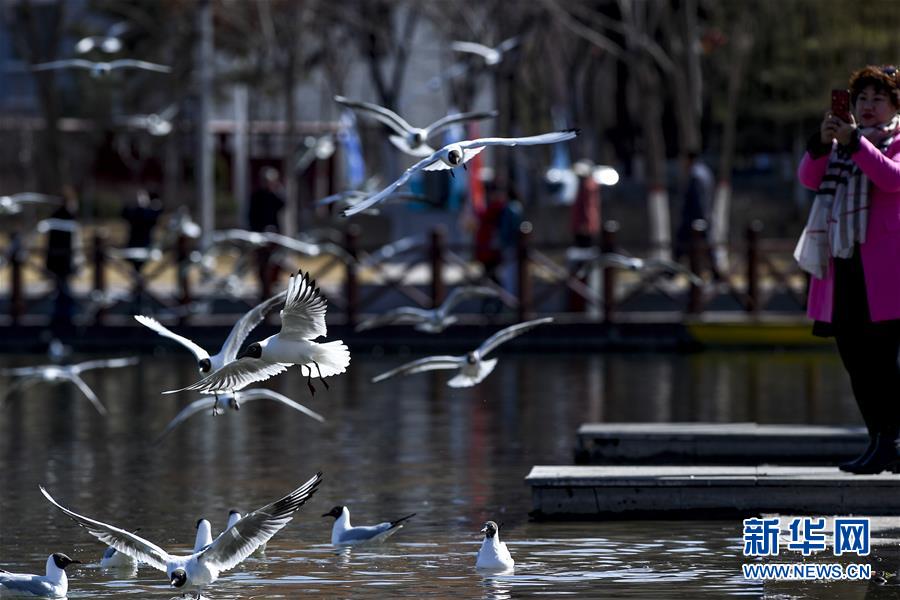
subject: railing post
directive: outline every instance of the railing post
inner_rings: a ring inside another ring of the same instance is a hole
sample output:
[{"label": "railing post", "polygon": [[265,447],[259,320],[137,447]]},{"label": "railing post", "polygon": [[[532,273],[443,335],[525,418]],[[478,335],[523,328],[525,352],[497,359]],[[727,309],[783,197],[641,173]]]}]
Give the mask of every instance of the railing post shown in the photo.
[{"label": "railing post", "polygon": [[99,229],[95,231],[93,238],[93,295],[100,300],[101,304],[94,316],[94,325],[102,324],[105,314],[105,310],[102,303],[106,300],[106,260],[105,239],[103,233]]},{"label": "railing post", "polygon": [[748,312],[757,313],[760,308],[759,265],[759,244],[760,234],[763,228],[762,222],[758,220],[753,220],[748,226],[746,231],[747,251],[747,306],[746,308]]},{"label": "railing post", "polygon": [[[702,219],[697,219],[691,223],[691,232],[689,252],[690,270],[698,275],[701,275],[704,252],[708,251],[706,236],[708,225],[706,221]],[[689,293],[688,312],[692,314],[699,314],[702,310],[703,299],[702,296],[703,291],[701,286],[700,286],[691,281]]]},{"label": "railing post", "polygon": [[443,227],[439,226],[432,229],[431,234],[431,246],[430,250],[432,281],[431,279],[431,286],[432,308],[438,308],[443,301],[445,296],[444,273],[444,267],[446,243],[446,232]]},{"label": "railing post", "polygon": [[533,312],[532,299],[532,286],[530,268],[530,246],[533,227],[530,221],[522,221],[519,228],[519,234],[517,240],[517,272],[519,297],[518,302],[518,317],[519,321],[529,320]]},{"label": "railing post", "polygon": [[18,324],[20,318],[24,312],[23,292],[22,283],[22,266],[21,235],[18,233],[13,233],[11,238],[10,257],[11,288],[10,307],[10,314],[13,324]]},{"label": "railing post", "polygon": [[[611,323],[613,319],[613,313],[616,307],[615,304],[617,276],[617,270],[609,265],[603,268],[603,298],[604,320]],[[616,244],[616,234],[620,227],[618,222],[614,220],[604,222],[601,234],[600,247],[601,253],[608,253],[615,252]]]},{"label": "railing post", "polygon": [[176,246],[177,273],[179,292],[179,303],[182,309],[178,319],[180,324],[184,324],[187,322],[189,315],[188,307],[192,301],[189,274],[189,267],[190,251],[189,242],[190,238],[184,234],[180,234],[177,239]]},{"label": "railing post", "polygon": [[351,259],[346,262],[346,278],[345,282],[346,304],[346,317],[347,323],[350,327],[354,327],[357,323],[359,292],[357,273],[358,242],[360,233],[359,225],[351,224],[347,229],[345,233],[345,250]]}]

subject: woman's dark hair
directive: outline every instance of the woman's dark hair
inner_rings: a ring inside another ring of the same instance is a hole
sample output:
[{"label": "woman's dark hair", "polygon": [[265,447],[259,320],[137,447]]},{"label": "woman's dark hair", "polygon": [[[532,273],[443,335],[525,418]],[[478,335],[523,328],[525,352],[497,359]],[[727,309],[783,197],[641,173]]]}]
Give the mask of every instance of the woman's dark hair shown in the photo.
[{"label": "woman's dark hair", "polygon": [[881,92],[887,95],[894,107],[900,108],[900,74],[895,66],[873,66],[869,65],[853,73],[849,81],[852,105],[856,103],[858,97],[866,87],[872,86],[876,92]]}]

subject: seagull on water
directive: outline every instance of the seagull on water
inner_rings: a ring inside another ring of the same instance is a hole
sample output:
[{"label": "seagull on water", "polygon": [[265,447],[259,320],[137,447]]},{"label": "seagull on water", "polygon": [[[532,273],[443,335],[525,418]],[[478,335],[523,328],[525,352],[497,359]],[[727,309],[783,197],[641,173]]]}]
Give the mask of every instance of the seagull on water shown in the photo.
[{"label": "seagull on water", "polygon": [[355,205],[344,210],[343,216],[352,216],[373,206],[393,194],[395,190],[407,182],[412,175],[420,170],[429,171],[453,169],[466,163],[489,146],[509,146],[551,144],[570,140],[576,137],[580,130],[570,128],[570,130],[555,132],[532,136],[516,138],[482,138],[451,143],[438,150],[411,166],[395,181],[382,191]]},{"label": "seagull on water", "polygon": [[479,383],[491,373],[496,365],[497,359],[486,359],[487,355],[503,343],[507,342],[540,325],[554,321],[552,317],[545,317],[513,325],[499,331],[486,340],[476,349],[461,356],[444,355],[427,357],[415,360],[377,376],[372,379],[372,383],[377,383],[398,375],[409,375],[426,371],[437,370],[460,370],[457,374],[447,382],[447,386],[456,388],[471,387]]},{"label": "seagull on water", "polygon": [[332,530],[331,543],[336,546],[345,545],[353,545],[368,542],[382,542],[403,527],[405,521],[413,517],[416,513],[409,514],[393,521],[385,522],[370,526],[351,526],[349,509],[345,506],[335,506],[329,512],[322,515],[322,517],[334,517],[335,521]]},{"label": "seagull on water", "polygon": [[[217,405],[226,407],[236,411],[240,410],[240,406],[248,402],[263,399],[271,399],[304,414],[317,421],[324,422],[324,417],[303,405],[277,392],[264,388],[254,388],[237,392],[224,394],[224,401],[220,401]],[[193,402],[181,410],[169,423],[161,434],[156,439],[154,443],[158,443],[179,425],[192,416],[209,407],[209,397],[204,397]],[[236,400],[239,394],[241,403]]]},{"label": "seagull on water", "polygon": [[81,561],[74,560],[62,553],[54,553],[48,557],[46,564],[46,575],[41,575],[13,573],[0,569],[0,596],[5,596],[4,591],[9,592],[13,595],[32,596],[51,598],[61,598],[66,596],[68,589],[68,582],[65,570],[70,564],[80,564]]},{"label": "seagull on water", "polygon": [[171,67],[150,62],[132,59],[119,59],[108,62],[95,62],[84,59],[72,58],[37,64],[32,67],[32,71],[41,71],[71,68],[88,70],[93,77],[98,78],[106,76],[116,69],[136,69],[164,73],[171,73]]},{"label": "seagull on water", "polygon": [[499,526],[494,521],[487,521],[481,531],[484,535],[484,540],[477,554],[476,564],[476,568],[481,570],[500,571],[508,571],[514,569],[515,563],[507,547],[506,543],[500,541],[499,532]]},{"label": "seagull on water", "polygon": [[[155,544],[123,529],[81,515],[62,506],[41,486],[40,491],[51,503],[101,541],[141,562],[166,573],[171,586],[185,591],[194,591],[199,600],[201,590],[215,581],[221,572],[229,570],[237,566],[262,544],[267,542],[292,519],[295,513],[315,492],[323,475],[319,473],[282,498],[245,516],[201,549],[187,555],[171,555]],[[209,521],[201,520],[198,524],[198,539],[201,533],[200,528],[209,526]]]},{"label": "seagull on water", "polygon": [[35,205],[39,204],[52,205],[58,205],[62,202],[60,198],[53,196],[44,194],[29,192],[22,192],[10,195],[0,195],[0,215],[11,215],[20,213],[23,209],[24,205]]},{"label": "seagull on water", "polygon": [[440,333],[447,327],[457,322],[457,317],[449,314],[459,303],[472,298],[478,298],[499,297],[499,293],[496,289],[485,286],[461,286],[454,289],[440,306],[434,309],[425,309],[409,306],[395,308],[384,313],[370,318],[360,323],[356,328],[357,332],[389,325],[396,325],[413,324],[415,330],[427,333]]},{"label": "seagull on water", "polygon": [[371,103],[351,100],[341,96],[335,96],[335,101],[352,109],[362,111],[371,116],[395,132],[389,138],[392,144],[405,153],[413,156],[422,157],[431,155],[435,150],[428,145],[428,140],[440,132],[454,124],[467,121],[491,118],[498,116],[498,111],[482,111],[452,114],[444,117],[423,128],[414,127],[396,113],[384,107]]},{"label": "seagull on water", "polygon": [[324,378],[345,372],[350,362],[350,354],[346,345],[340,340],[329,342],[317,342],[312,340],[328,335],[325,319],[326,301],[307,273],[299,272],[289,280],[284,307],[281,312],[282,326],[278,333],[259,342],[252,343],[233,361],[228,363],[197,383],[180,389],[163,392],[167,394],[188,390],[209,394],[239,391],[253,382],[265,380],[284,371],[291,365],[300,365],[301,373],[306,369],[308,387],[314,396],[316,390],[312,383],[313,367],[327,390],[328,385]]},{"label": "seagull on water", "polygon": [[15,391],[20,391],[42,382],[62,382],[67,381],[75,384],[101,415],[106,416],[107,410],[99,400],[93,391],[83,380],[80,375],[85,371],[104,368],[120,368],[134,365],[139,362],[138,357],[130,357],[105,360],[94,360],[71,365],[45,365],[6,369],[0,370],[0,374],[16,377],[6,394],[0,402],[0,408]]}]

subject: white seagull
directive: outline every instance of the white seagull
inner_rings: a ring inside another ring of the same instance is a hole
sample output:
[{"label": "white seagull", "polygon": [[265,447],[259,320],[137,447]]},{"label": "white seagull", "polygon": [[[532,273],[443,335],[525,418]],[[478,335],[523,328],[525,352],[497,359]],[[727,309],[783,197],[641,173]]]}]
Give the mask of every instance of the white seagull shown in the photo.
[{"label": "white seagull", "polygon": [[[171,586],[187,591],[195,591],[199,600],[201,590],[216,580],[220,573],[236,567],[262,544],[267,542],[293,518],[294,514],[315,492],[323,476],[319,473],[282,498],[245,516],[218,536],[211,543],[189,555],[171,555],[155,544],[123,529],[78,514],[58,504],[42,486],[40,490],[51,503],[101,541],[141,562],[166,573]],[[209,526],[208,521],[202,520],[198,525],[198,539],[200,526]]]},{"label": "white seagull", "polygon": [[677,261],[655,258],[642,258],[627,256],[618,253],[602,252],[595,248],[570,247],[567,252],[567,258],[572,261],[586,263],[576,272],[576,276],[583,276],[591,265],[597,265],[603,267],[611,267],[635,271],[663,271],[673,274],[684,274],[693,285],[702,286],[705,282],[701,277]]},{"label": "white seagull", "polygon": [[[0,569],[0,592],[9,592],[13,595],[33,596],[51,598],[61,598],[66,596],[68,589],[68,582],[65,570],[69,564],[80,564],[81,561],[74,560],[62,553],[54,553],[48,557],[46,564],[46,575],[41,575],[13,573]],[[0,597],[7,594],[0,593]]]},{"label": "white seagull", "polygon": [[307,256],[314,257],[329,253],[347,260],[352,260],[349,254],[340,246],[332,242],[325,241],[318,243],[311,243],[306,241],[295,239],[285,235],[273,232],[255,232],[239,229],[227,229],[213,232],[211,237],[213,245],[230,245],[246,249],[262,248],[271,245]]},{"label": "white seagull", "polygon": [[[253,388],[231,394],[226,392],[224,402],[214,401],[218,407],[222,405],[237,412],[244,403],[262,399],[271,399],[304,414],[317,421],[324,422],[324,417],[303,405],[294,401],[279,393],[265,388]],[[204,397],[193,402],[181,410],[169,423],[164,430],[157,438],[154,443],[158,443],[172,431],[187,419],[203,410],[209,409],[210,397]]]},{"label": "white seagull", "polygon": [[414,173],[421,170],[430,171],[451,169],[463,165],[489,146],[508,146],[549,144],[561,142],[573,139],[578,135],[580,130],[572,129],[568,130],[518,138],[482,138],[451,143],[438,150],[411,166],[395,181],[382,191],[347,209],[342,214],[346,216],[351,216],[367,209],[393,194],[396,189],[405,184]]},{"label": "white seagull", "polygon": [[334,517],[335,520],[332,531],[331,543],[336,546],[345,545],[353,545],[368,542],[382,542],[403,527],[405,521],[413,517],[416,513],[409,514],[393,521],[385,522],[370,526],[351,526],[349,509],[345,506],[335,506],[329,512],[322,515],[322,517]]},{"label": "white seagull", "polygon": [[235,360],[242,344],[251,331],[265,319],[286,297],[286,291],[282,291],[257,305],[238,320],[233,327],[218,353],[211,355],[196,343],[186,337],[176,334],[154,319],[143,315],[135,315],[135,320],[164,337],[177,341],[193,353],[196,358],[200,373],[205,374],[221,369],[225,365]]},{"label": "white seagull", "polygon": [[281,312],[282,326],[278,333],[259,342],[252,343],[235,359],[193,385],[181,389],[162,392],[167,394],[188,390],[209,394],[241,390],[252,382],[265,380],[284,371],[290,366],[296,364],[307,369],[307,384],[312,394],[316,391],[312,383],[313,367],[327,389],[328,385],[323,378],[344,373],[350,362],[350,354],[346,345],[340,340],[329,342],[316,342],[312,340],[328,335],[325,319],[326,301],[308,275],[300,271],[290,279],[284,306]]},{"label": "white seagull", "polygon": [[127,22],[123,21],[114,24],[110,26],[105,35],[88,36],[81,39],[75,44],[75,51],[80,54],[86,54],[97,48],[106,54],[113,54],[119,52],[122,48],[121,36],[126,33],[130,26]]},{"label": "white seagull", "polygon": [[415,330],[427,333],[440,333],[447,327],[457,322],[458,318],[450,314],[457,305],[466,300],[473,298],[499,297],[500,293],[496,289],[485,286],[461,286],[454,289],[440,306],[434,309],[426,309],[409,306],[399,307],[365,320],[356,327],[357,332],[389,325],[400,325],[409,324],[414,325]]},{"label": "white seagull", "polygon": [[476,564],[476,568],[481,570],[500,571],[508,571],[514,569],[515,563],[505,543],[500,541],[498,525],[492,521],[487,521],[481,531],[485,535],[484,540],[477,554]]},{"label": "white seagull", "polygon": [[34,205],[38,204],[53,205],[60,205],[61,199],[57,197],[38,193],[28,192],[23,192],[10,195],[0,195],[0,215],[9,215],[21,213],[24,205]]},{"label": "white seagull", "polygon": [[393,145],[405,153],[414,156],[422,157],[431,155],[435,150],[428,145],[428,140],[440,132],[454,124],[467,121],[497,117],[498,111],[482,111],[452,114],[444,117],[423,128],[414,127],[396,113],[384,107],[371,103],[351,100],[341,96],[335,96],[335,101],[347,107],[365,112],[395,132],[389,138]]},{"label": "white seagull", "polygon": [[457,374],[447,382],[447,386],[456,388],[471,387],[479,383],[491,373],[496,365],[497,359],[486,359],[487,355],[504,343],[511,340],[540,325],[554,321],[552,317],[545,317],[512,325],[497,332],[485,341],[476,349],[461,356],[444,355],[427,357],[415,360],[377,376],[371,380],[375,384],[397,375],[409,375],[426,371],[437,370],[460,370]]},{"label": "white seagull", "polygon": [[450,44],[450,48],[455,51],[477,55],[483,58],[486,66],[494,66],[498,64],[502,61],[504,54],[516,47],[519,43],[518,37],[512,37],[502,42],[493,48],[476,42],[460,41],[455,41]]},{"label": "white seagull", "polygon": [[72,58],[37,64],[32,67],[32,71],[40,71],[72,68],[88,70],[93,77],[97,78],[109,75],[114,69],[136,69],[164,73],[171,73],[171,67],[150,62],[132,59],[119,59],[108,62],[95,62],[84,59]]},{"label": "white seagull", "polygon": [[104,368],[119,368],[135,365],[140,361],[137,357],[103,360],[94,360],[71,365],[45,365],[6,369],[0,370],[0,374],[17,377],[7,391],[6,395],[0,400],[1,409],[6,399],[16,391],[25,389],[42,382],[62,382],[67,381],[75,384],[101,415],[106,416],[107,410],[92,390],[83,380],[80,375],[85,371]]},{"label": "white seagull", "polygon": [[173,125],[172,121],[178,112],[178,106],[173,104],[159,113],[142,114],[126,116],[116,119],[117,122],[128,127],[145,130],[151,135],[157,137],[167,136],[173,130]]}]

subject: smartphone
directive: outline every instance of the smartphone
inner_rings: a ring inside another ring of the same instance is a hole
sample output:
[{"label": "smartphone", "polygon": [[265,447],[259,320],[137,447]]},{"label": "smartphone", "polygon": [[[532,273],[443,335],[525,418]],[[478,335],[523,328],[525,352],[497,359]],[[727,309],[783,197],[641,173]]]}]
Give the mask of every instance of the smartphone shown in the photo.
[{"label": "smartphone", "polygon": [[844,121],[849,123],[851,121],[850,110],[850,94],[849,90],[843,89],[833,89],[831,95],[831,113]]}]

